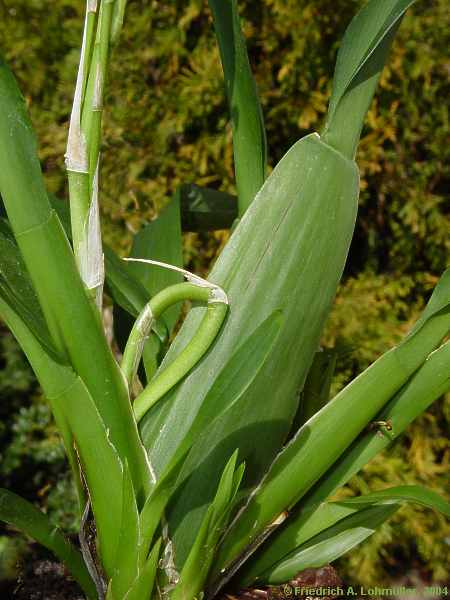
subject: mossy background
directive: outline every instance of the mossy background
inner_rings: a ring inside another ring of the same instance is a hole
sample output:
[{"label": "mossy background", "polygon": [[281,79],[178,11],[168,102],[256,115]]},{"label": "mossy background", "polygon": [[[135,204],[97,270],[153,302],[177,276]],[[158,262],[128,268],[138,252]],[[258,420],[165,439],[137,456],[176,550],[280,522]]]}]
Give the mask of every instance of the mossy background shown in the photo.
[{"label": "mossy background", "polygon": [[[450,33],[447,1],[418,2],[405,18],[365,125],[357,157],[361,172],[361,193],[359,219],[344,278],[324,335],[324,345],[338,345],[340,356],[334,387],[335,392],[399,339],[415,318],[450,258],[450,206],[445,195],[448,158],[448,87]],[[219,59],[206,0],[128,0],[125,29],[112,61],[104,134],[101,202],[105,237],[121,254],[128,250],[132,233],[157,214],[180,183],[194,182],[234,193],[232,144]],[[364,2],[357,0],[239,0],[244,28],[266,122],[271,167],[298,138],[320,127],[326,110],[337,47],[350,18]],[[63,157],[80,45],[84,3],[77,0],[0,0],[0,49],[15,72],[28,103],[40,143],[40,155],[49,190],[63,197],[67,194]],[[70,531],[76,524],[74,500],[59,439],[46,404],[25,361],[11,336],[3,328],[0,332],[0,383],[2,423],[0,427],[0,476],[3,484],[37,502]],[[400,510],[395,517],[367,542],[338,563],[346,580],[362,584],[384,584],[414,568],[432,582],[444,582],[450,579],[450,529],[441,515],[410,505]],[[411,426],[405,436],[377,458],[342,492],[348,495],[397,484],[422,483],[444,494],[448,486],[450,397],[441,400]],[[203,272],[227,236],[225,231],[213,235],[185,234],[185,263],[192,269]]]}]

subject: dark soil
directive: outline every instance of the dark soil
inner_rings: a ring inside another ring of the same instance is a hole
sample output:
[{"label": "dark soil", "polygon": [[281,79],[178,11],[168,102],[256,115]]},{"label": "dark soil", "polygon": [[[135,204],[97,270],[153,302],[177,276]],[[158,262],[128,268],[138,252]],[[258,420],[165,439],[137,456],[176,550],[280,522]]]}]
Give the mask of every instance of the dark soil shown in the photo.
[{"label": "dark soil", "polygon": [[1,600],[86,600],[77,583],[71,578],[62,564],[49,560],[36,560],[30,561],[23,565],[22,570],[17,582],[10,585],[8,589],[1,590]]},{"label": "dark soil", "polygon": [[[17,582],[11,585],[9,589],[1,589],[0,594],[1,600],[85,600],[84,595],[75,581],[71,579],[62,564],[49,560],[35,560],[31,557],[23,566],[21,574]],[[304,587],[313,588],[336,588],[344,585],[336,572],[330,565],[320,569],[309,569],[303,572],[294,580],[283,586],[248,590],[233,594],[225,593],[220,600],[295,600],[296,594],[296,589]],[[320,595],[320,600],[334,600],[337,595],[329,596]],[[308,600],[316,600],[315,596],[308,596]]]}]

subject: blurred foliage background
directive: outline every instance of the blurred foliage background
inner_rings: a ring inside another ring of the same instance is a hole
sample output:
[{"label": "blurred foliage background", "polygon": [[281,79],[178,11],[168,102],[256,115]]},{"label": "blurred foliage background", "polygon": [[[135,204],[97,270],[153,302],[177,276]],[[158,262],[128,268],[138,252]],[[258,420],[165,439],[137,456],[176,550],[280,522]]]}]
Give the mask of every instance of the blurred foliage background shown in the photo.
[{"label": "blurred foliage background", "polygon": [[[447,0],[418,2],[405,18],[367,120],[357,157],[361,172],[361,194],[359,220],[342,284],[324,336],[324,344],[339,347],[338,371],[333,385],[335,392],[399,339],[419,312],[450,257],[450,206],[445,195],[448,158],[448,89],[450,32]],[[159,212],[179,184],[191,182],[234,193],[232,146],[220,64],[206,0],[128,0],[125,30],[112,62],[104,138],[101,200],[105,237],[121,254],[128,250],[132,234]],[[272,167],[296,140],[321,126],[326,109],[337,48],[346,26],[362,0],[239,0],[243,24],[266,121],[270,163]],[[40,155],[49,190],[64,197],[67,193],[63,158],[80,45],[84,3],[77,0],[0,0],[0,47],[14,71],[28,103],[40,143]],[[76,528],[75,503],[59,439],[46,404],[26,362],[11,336],[2,328],[0,340],[0,477],[3,484],[35,501],[70,531]],[[430,581],[445,582],[450,577],[450,528],[440,516],[417,506],[404,508],[369,541],[338,563],[344,579],[360,584],[385,583],[414,568]],[[444,494],[448,485],[450,400],[447,396],[413,424],[405,436],[352,480],[343,493],[349,495],[392,485],[423,483]],[[225,231],[209,235],[185,234],[185,264],[202,273],[228,236]]]}]

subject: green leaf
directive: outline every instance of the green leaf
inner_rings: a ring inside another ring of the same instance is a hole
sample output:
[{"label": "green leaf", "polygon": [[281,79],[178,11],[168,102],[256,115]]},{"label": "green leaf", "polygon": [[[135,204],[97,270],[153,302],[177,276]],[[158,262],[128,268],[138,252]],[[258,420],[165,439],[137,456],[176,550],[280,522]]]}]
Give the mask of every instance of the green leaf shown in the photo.
[{"label": "green leaf", "polygon": [[346,518],[323,532],[285,557],[282,561],[271,567],[260,576],[261,580],[273,585],[281,584],[292,579],[301,571],[308,568],[319,568],[335,560],[375,533],[376,529],[396,512],[398,505],[381,505],[360,510],[355,514]]},{"label": "green leaf", "polygon": [[[66,370],[49,355],[39,341],[17,313],[0,297],[0,317],[6,324],[16,338],[27,357],[45,392],[52,396],[67,386]],[[73,436],[62,410],[57,401],[50,401],[51,406],[57,426],[62,436],[64,445],[73,475],[79,501],[80,517],[84,509],[86,501],[84,486],[81,480],[79,465],[73,442]]]},{"label": "green leaf", "polygon": [[427,323],[433,316],[437,316],[439,313],[447,311],[450,309],[450,302],[449,298],[450,294],[450,266],[443,273],[433,291],[432,295],[423,312],[405,339],[407,341],[417,334]]},{"label": "green leaf", "polygon": [[[177,560],[182,564],[192,545],[197,530],[216,490],[221,471],[221,467],[236,447],[242,447],[251,453],[251,449],[259,445],[261,437],[261,428],[251,427],[255,406],[246,399],[246,392],[263,367],[275,343],[283,321],[282,315],[278,312],[268,317],[236,351],[215,380],[195,420],[191,429],[181,443],[180,450],[185,451],[192,447],[187,457],[180,474],[178,484],[179,491],[174,497],[169,516],[169,522],[172,528]],[[265,432],[266,440],[270,439],[271,432],[268,428]],[[235,427],[239,417],[240,427]]]},{"label": "green leaf", "polygon": [[212,189],[202,187],[192,184],[184,184],[180,186],[181,212],[181,222],[183,231],[205,232],[231,228],[235,220],[238,216],[237,198],[230,194]]},{"label": "green leaf", "polygon": [[416,0],[370,0],[353,19],[347,29],[338,52],[333,85],[333,90],[323,135],[324,140],[350,157],[354,156],[365,116],[373,97],[378,80],[387,58],[389,50],[403,16],[407,10]]},{"label": "green leaf", "polygon": [[[144,566],[126,594],[126,600],[150,600],[154,587],[159,560],[161,544],[161,538],[154,545],[148,558]],[[122,600],[123,596],[115,596],[110,586],[106,600]]]},{"label": "green leaf", "polygon": [[[106,271],[106,283],[111,296],[116,304],[121,307],[132,316],[137,317],[149,299],[149,295],[147,291],[137,278],[133,276],[127,264],[108,246],[104,244],[104,255]],[[62,224],[67,237],[71,240],[70,206],[68,201],[59,198],[52,194],[49,194],[49,200],[53,209],[55,210]]]},{"label": "green leaf", "polygon": [[200,526],[196,531],[196,535],[191,548],[180,575],[180,580],[173,592],[173,600],[178,600],[186,598],[194,598],[202,591],[216,551],[217,545],[227,524],[233,505],[237,490],[243,475],[243,465],[236,468],[238,451],[235,451],[227,463],[220,478],[215,496],[202,520]]},{"label": "green leaf", "polygon": [[143,565],[147,558],[148,552],[156,532],[160,524],[160,521],[167,504],[171,497],[175,488],[176,481],[186,455],[182,455],[180,459],[173,462],[159,479],[152,489],[139,516],[140,539],[139,542],[139,564]]},{"label": "green leaf", "polygon": [[300,401],[299,410],[294,420],[292,430],[293,434],[308,420],[322,408],[330,400],[330,390],[336,364],[337,356],[337,350],[333,349],[320,349],[315,355],[310,371],[308,373],[305,384],[300,396]]},{"label": "green leaf", "polygon": [[[279,332],[264,365],[244,393],[241,402],[248,410],[242,415],[235,411],[233,427],[237,432],[235,448],[247,445],[240,458],[248,462],[253,484],[262,477],[289,433],[298,404],[298,395],[317,349],[323,325],[332,303],[346,257],[354,225],[358,179],[355,165],[321,142],[317,135],[311,135],[298,142],[278,164],[237,226],[209,276],[209,280],[225,289],[230,302],[228,316],[213,346],[184,380],[146,414],[140,424],[142,437],[157,475],[165,468],[193,424],[216,378],[237,350],[274,311],[281,311],[283,317]],[[204,315],[204,308],[193,307],[163,361],[161,371],[175,359],[195,334]],[[258,449],[258,458],[254,461],[255,451],[246,444],[247,434],[259,430],[265,442]],[[273,375],[282,371],[284,375],[281,379]],[[223,411],[217,404],[217,415]]]},{"label": "green leaf", "polygon": [[57,360],[61,361],[63,358],[56,348],[52,340],[32,283],[21,255],[9,226],[4,219],[0,219],[0,295],[18,315],[45,349],[49,353]]},{"label": "green leaf", "polygon": [[215,31],[218,42],[224,74],[233,132],[233,143],[236,179],[239,199],[239,216],[243,214],[255,197],[265,180],[267,155],[266,138],[263,117],[255,83],[251,72],[245,40],[240,27],[237,0],[209,0],[209,4],[213,17]]},{"label": "green leaf", "polygon": [[93,599],[97,598],[95,586],[88,572],[80,553],[67,539],[58,528],[53,525],[47,516],[30,503],[19,496],[5,489],[0,488],[0,520],[4,521],[31,537],[54,553],[63,562],[89,598]]},{"label": "green leaf", "polygon": [[[107,290],[114,302],[113,311],[113,322],[115,338],[122,353],[134,323],[133,317],[136,318],[150,298],[148,292],[139,280],[133,275],[125,262],[107,245],[103,245],[106,275],[105,281]],[[168,335],[165,324],[157,320],[153,326],[151,335],[144,348],[143,359],[147,380],[151,379],[158,366],[162,346],[166,343]],[[49,198],[61,221],[67,236],[71,238],[70,215],[69,203],[50,194]]]},{"label": "green leaf", "polygon": [[127,592],[139,573],[138,553],[140,538],[140,525],[138,509],[136,499],[128,465],[125,463],[123,470],[122,501],[122,511],[118,545],[114,573],[110,583],[111,590],[115,598],[124,598]]},{"label": "green leaf", "polygon": [[280,453],[272,465],[266,478],[251,499],[242,515],[228,534],[217,561],[217,570],[229,565],[240,556],[246,546],[250,545],[285,510],[291,509],[335,462],[383,407],[423,363],[450,330],[450,279],[445,274],[429,302],[432,307],[439,296],[439,306],[448,306],[438,311],[428,310],[428,317],[414,335],[405,337],[399,345],[386,353],[355,379],[303,426],[295,437]]},{"label": "green leaf", "polygon": [[334,502],[325,502],[305,508],[290,517],[286,524],[267,541],[244,566],[239,575],[238,583],[244,587],[249,586],[255,582],[267,581],[267,574],[271,572],[273,566],[285,563],[287,557],[293,554],[309,545],[311,540],[316,540],[321,532],[336,531],[332,527],[339,523],[347,523],[346,519],[356,512],[366,509],[369,505],[399,505],[405,502],[413,502],[439,511],[448,517],[450,513],[450,505],[436,493],[421,486],[398,486],[361,496]]},{"label": "green leaf", "polygon": [[45,188],[37,152],[37,145],[25,104],[13,75],[4,62],[0,59],[0,185],[0,190],[12,229],[39,300],[46,322],[55,346],[68,360],[85,385],[90,398],[94,400],[112,442],[123,458],[128,460],[138,495],[143,495],[148,487],[149,477],[147,460],[137,430],[124,380],[106,339],[98,312],[87,295],[79,274],[71,248],[58,216],[50,204]]},{"label": "green leaf", "polygon": [[[46,193],[42,179],[40,165],[37,159],[37,143],[28,114],[25,101],[9,68],[0,55],[0,105],[2,109],[0,113],[0,193],[15,233],[41,224],[49,217],[49,206],[46,200]],[[13,218],[12,219],[8,205],[14,200]],[[25,203],[19,200],[30,195],[32,200]]]},{"label": "green leaf", "polygon": [[424,412],[431,404],[450,390],[450,382],[448,375],[450,368],[450,341],[445,344],[431,354],[423,365],[407,382],[375,418],[379,422],[390,422],[390,431],[380,429],[376,427],[364,432],[346,451],[304,499],[302,504],[312,505],[317,504],[324,500],[343,485],[378,453],[391,444],[406,428],[413,420]]},{"label": "green leaf", "polygon": [[72,381],[64,391],[52,397],[46,395],[52,402],[58,402],[72,431],[82,468],[88,484],[90,498],[97,527],[97,535],[99,543],[100,554],[105,571],[110,578],[114,572],[114,567],[119,546],[120,529],[118,525],[122,518],[122,464],[117,450],[111,442],[108,430],[82,380],[73,373],[67,372]]},{"label": "green leaf", "polygon": [[[156,260],[180,267],[183,267],[180,208],[180,192],[177,191],[171,201],[158,217],[147,225],[134,237],[131,257]],[[128,267],[133,276],[139,280],[146,290],[150,298],[165,288],[183,280],[183,276],[179,273],[159,267],[146,264],[129,262]],[[179,318],[181,308],[179,305],[167,310],[162,318],[170,333]]]},{"label": "green leaf", "polygon": [[[89,494],[97,526],[100,554],[106,571],[112,576],[118,543],[119,532],[117,526],[122,517],[122,465],[117,452],[110,439],[109,433],[100,416],[94,402],[82,381],[70,367],[56,363],[35,338],[16,314],[0,299],[0,313],[16,337],[27,356],[34,371],[53,410],[57,424],[61,431],[78,487],[80,488],[79,471],[81,466],[89,488]],[[79,489],[81,502],[85,493]]]},{"label": "green leaf", "polygon": [[148,301],[150,297],[148,292],[140,281],[134,276],[126,263],[122,260],[109,248],[105,245],[104,250],[106,273],[106,282],[108,290],[114,301],[129,314],[136,317]]},{"label": "green leaf", "polygon": [[414,485],[398,486],[381,490],[365,495],[347,499],[341,503],[348,506],[388,502],[413,502],[438,511],[450,518],[450,503],[444,500],[440,495],[433,491],[422,486]]},{"label": "green leaf", "polygon": [[[107,245],[103,245],[106,273],[106,288],[114,302],[113,311],[113,321],[115,337],[121,351],[123,351],[134,322],[132,317],[136,318],[150,298],[148,292],[139,280],[133,275],[125,262]],[[161,321],[156,321],[153,326],[153,330],[144,348],[144,354],[143,358],[147,380],[149,380],[156,370],[159,363],[158,359],[162,346],[166,343],[168,335],[165,325]],[[67,236],[71,238],[70,217],[70,211],[68,203],[50,194],[49,198],[61,221]]]}]

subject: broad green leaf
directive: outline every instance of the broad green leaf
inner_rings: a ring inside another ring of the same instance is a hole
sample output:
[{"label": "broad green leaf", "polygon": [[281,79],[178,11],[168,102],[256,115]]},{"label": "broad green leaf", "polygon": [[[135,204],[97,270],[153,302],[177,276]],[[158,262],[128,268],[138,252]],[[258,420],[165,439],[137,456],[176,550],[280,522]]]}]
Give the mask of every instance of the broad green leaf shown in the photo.
[{"label": "broad green leaf", "polygon": [[0,519],[13,526],[32,538],[53,552],[65,565],[90,599],[97,598],[95,586],[88,572],[80,553],[67,539],[58,528],[53,525],[48,517],[29,502],[17,495],[0,487]]},{"label": "broad green leaf", "polygon": [[206,232],[223,229],[230,229],[238,215],[237,198],[227,193],[191,184],[184,184],[180,186],[181,216],[182,231]]},{"label": "broad green leaf", "polygon": [[[428,356],[450,331],[450,309],[442,308],[439,312],[429,311],[428,318],[412,336],[408,336],[397,346],[385,354],[355,379],[301,428],[297,435],[277,457],[263,483],[252,497],[245,511],[227,536],[216,565],[218,570],[232,563],[282,512],[291,509],[335,462],[391,398],[426,360]],[[434,304],[438,295],[440,305],[450,305],[450,281],[445,274],[430,300],[430,305]]]},{"label": "broad green leaf", "polygon": [[370,0],[353,19],[347,29],[338,52],[333,84],[333,90],[323,135],[326,141],[350,157],[354,156],[365,116],[375,91],[378,80],[387,58],[389,50],[403,16],[407,10],[416,0]]},{"label": "broad green leaf", "polygon": [[[238,446],[243,455],[253,455],[252,450],[260,445],[262,432],[267,442],[273,434],[268,425],[263,433],[260,427],[252,427],[245,423],[252,423],[256,406],[246,398],[246,392],[263,367],[275,343],[283,321],[283,316],[278,312],[267,318],[236,351],[215,380],[190,431],[181,443],[181,449],[187,450],[192,446],[181,471],[178,482],[179,492],[175,495],[169,515],[169,520],[173,533],[177,559],[182,564],[192,545],[197,530],[217,488],[221,467]],[[241,428],[235,427],[238,421]],[[254,461],[252,456],[250,463]]]},{"label": "broad green leaf", "polygon": [[[183,267],[182,256],[181,221],[180,212],[180,192],[177,191],[171,201],[158,217],[147,225],[134,237],[131,257],[156,260],[180,267]],[[134,277],[139,280],[146,290],[150,298],[166,287],[180,282],[184,279],[181,274],[164,268],[138,263],[130,262],[127,266]],[[170,333],[179,318],[181,307],[178,305],[167,310],[162,318]]]},{"label": "broad green leaf", "polygon": [[362,542],[375,532],[377,528],[395,513],[398,508],[398,505],[381,505],[360,510],[355,514],[344,519],[315,537],[285,557],[277,564],[271,567],[261,575],[260,579],[270,584],[275,585],[283,583],[295,577],[299,572],[308,568],[319,568],[335,560]]},{"label": "broad green leaf", "polygon": [[[321,142],[317,135],[311,135],[298,142],[278,164],[237,226],[209,276],[209,280],[225,289],[230,302],[228,316],[216,340],[208,352],[183,381],[145,415],[141,422],[141,435],[157,475],[161,473],[185,438],[201,409],[217,376],[239,348],[274,311],[280,311],[283,317],[279,332],[264,364],[244,393],[240,402],[247,408],[245,413],[234,412],[235,445],[230,453],[237,447],[242,451],[250,432],[264,441],[258,448],[258,459],[249,443],[240,458],[248,463],[253,484],[262,477],[288,435],[298,404],[298,395],[317,349],[323,325],[331,305],[347,254],[355,219],[358,178],[355,165]],[[161,371],[177,357],[197,331],[204,314],[204,308],[193,307],[163,361]],[[220,414],[224,408],[218,404],[216,414]],[[274,376],[283,371],[283,379]],[[221,402],[230,403],[225,397]]]},{"label": "broad green leaf", "polygon": [[294,552],[305,547],[306,542],[312,539],[316,539],[318,535],[355,513],[364,509],[371,505],[397,505],[407,502],[413,502],[439,511],[443,514],[449,516],[450,512],[450,505],[436,493],[421,486],[399,486],[382,490],[365,495],[334,502],[323,502],[317,505],[310,506],[291,516],[284,526],[272,536],[267,541],[244,566],[239,575],[238,584],[247,587],[257,581],[268,581],[264,575],[271,571],[272,566],[285,563],[285,558]]},{"label": "broad green leaf", "polygon": [[265,180],[267,155],[266,138],[262,111],[253,77],[251,71],[244,37],[240,27],[237,0],[209,0],[209,4],[213,17],[215,31],[219,47],[223,69],[233,132],[233,143],[236,179],[239,201],[239,217],[243,214],[255,197]]}]

